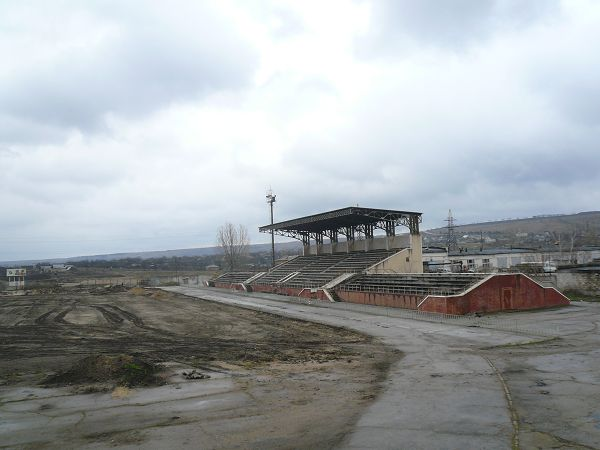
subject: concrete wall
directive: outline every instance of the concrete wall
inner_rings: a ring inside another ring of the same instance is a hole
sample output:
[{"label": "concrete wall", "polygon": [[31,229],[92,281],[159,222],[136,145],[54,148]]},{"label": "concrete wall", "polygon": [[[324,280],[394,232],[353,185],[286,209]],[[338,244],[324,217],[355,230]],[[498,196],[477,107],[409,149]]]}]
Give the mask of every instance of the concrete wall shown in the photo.
[{"label": "concrete wall", "polygon": [[311,255],[337,253],[360,251],[383,250],[398,249],[409,247],[411,242],[408,234],[393,236],[376,236],[371,239],[357,239],[353,241],[347,241],[343,240],[336,243],[332,243],[328,242],[321,245],[312,244],[308,246],[304,246],[304,255]]},{"label": "concrete wall", "polygon": [[600,296],[600,273],[563,272],[561,271],[554,274],[556,278],[557,286],[558,290],[571,290],[579,292],[586,295],[596,295]]},{"label": "concrete wall", "polygon": [[10,277],[8,283],[7,282],[8,287],[8,290],[16,290],[25,289],[25,282],[24,278],[12,277]]},{"label": "concrete wall", "polygon": [[396,273],[423,273],[423,265],[421,241],[421,235],[411,235],[411,248],[406,248],[385,259],[385,260],[375,265],[367,270],[366,273],[371,274]]},{"label": "concrete wall", "polygon": [[410,234],[410,268],[409,273],[423,273],[423,263],[422,242],[422,238],[421,234]]},{"label": "concrete wall", "polygon": [[368,269],[365,273],[371,274],[394,273],[409,273],[411,268],[410,257],[410,249],[403,249]]},{"label": "concrete wall", "polygon": [[282,286],[266,285],[251,285],[250,287],[253,292],[259,292],[272,293],[282,295],[291,296],[314,299],[317,300],[329,301],[322,289],[312,288],[295,288]]},{"label": "concrete wall", "polygon": [[451,314],[463,314],[479,312],[494,312],[508,310],[525,310],[569,305],[569,299],[554,288],[545,288],[523,274],[504,274],[500,275],[493,275],[464,294],[455,296],[428,296],[417,309],[424,311]]},{"label": "concrete wall", "polygon": [[385,250],[407,248],[410,244],[410,239],[408,234],[401,234],[403,235],[389,236],[391,237],[383,236],[376,236],[373,241],[372,250]]}]

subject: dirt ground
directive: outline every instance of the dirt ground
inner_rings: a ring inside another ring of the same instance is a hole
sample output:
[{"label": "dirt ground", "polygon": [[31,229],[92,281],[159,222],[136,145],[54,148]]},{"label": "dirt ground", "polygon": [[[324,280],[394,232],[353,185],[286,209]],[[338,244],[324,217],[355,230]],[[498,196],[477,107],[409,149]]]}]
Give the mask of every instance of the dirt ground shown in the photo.
[{"label": "dirt ground", "polygon": [[[341,441],[363,411],[375,398],[391,364],[402,356],[372,338],[355,332],[189,298],[178,294],[140,289],[98,289],[87,291],[80,288],[57,293],[0,298],[0,447],[35,448],[78,448],[135,447],[150,443],[156,445],[165,440],[179,447],[201,448],[331,448]],[[141,364],[159,368],[159,376],[154,387],[133,387],[119,379],[94,375],[97,365],[85,378],[76,372],[82,361],[107,361],[97,355],[111,356],[111,361],[125,361],[129,370],[140,370]]]}]

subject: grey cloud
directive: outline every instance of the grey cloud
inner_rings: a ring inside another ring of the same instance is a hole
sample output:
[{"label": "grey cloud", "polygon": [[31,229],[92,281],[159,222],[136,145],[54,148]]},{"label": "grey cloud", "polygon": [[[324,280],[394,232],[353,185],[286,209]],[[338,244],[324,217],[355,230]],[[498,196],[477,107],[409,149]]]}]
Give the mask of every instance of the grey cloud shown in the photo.
[{"label": "grey cloud", "polygon": [[9,158],[13,158],[18,156],[18,153],[15,151],[8,147],[6,147],[0,146],[0,158],[4,157]]},{"label": "grey cloud", "polygon": [[277,38],[284,38],[296,35],[300,33],[304,30],[305,26],[301,19],[289,9],[282,6],[274,7],[272,13],[279,23],[273,32],[273,35]]},{"label": "grey cloud", "polygon": [[0,141],[8,146],[12,144],[23,145],[31,145],[39,142],[50,143],[56,143],[61,142],[64,138],[67,130],[61,130],[47,123],[42,123],[34,121],[30,118],[23,118],[12,115],[0,113]]},{"label": "grey cloud", "polygon": [[487,39],[502,29],[524,27],[558,8],[558,0],[457,0],[449,1],[427,0],[373,0],[372,7],[374,18],[370,32],[364,40],[359,42],[360,53],[364,56],[400,54],[414,42],[430,46],[458,50],[473,43]]},{"label": "grey cloud", "polygon": [[520,186],[524,189],[536,183],[543,183],[559,187],[572,184],[577,184],[587,180],[595,180],[600,183],[600,161],[597,156],[597,150],[590,148],[585,149],[577,148],[573,145],[562,147],[550,147],[534,152],[527,148],[523,148],[519,151],[511,151],[507,153],[506,149],[500,148],[495,149],[493,158],[483,158],[477,159],[465,166],[467,171],[475,173],[480,177],[485,177],[488,183],[510,183]]},{"label": "grey cloud", "polygon": [[[132,11],[113,3],[114,9],[92,10],[102,21],[107,21],[121,28],[116,36],[93,49],[75,45],[58,57],[49,59],[32,70],[14,74],[2,83],[0,90],[1,114],[13,117],[13,121],[31,122],[38,128],[75,128],[88,131],[102,129],[104,115],[108,113],[131,116],[147,114],[172,102],[193,99],[216,90],[241,88],[248,82],[256,64],[254,52],[225,20],[215,15],[207,8],[189,10],[182,8],[172,17],[161,18],[157,13],[139,3],[139,9]],[[11,141],[15,139],[14,132],[0,129],[0,140]]]},{"label": "grey cloud", "polygon": [[352,124],[342,130],[333,130],[336,140],[321,136],[304,136],[285,160],[285,166],[292,168],[289,178],[302,179],[303,187],[298,193],[292,193],[295,204],[302,205],[304,211],[309,210],[311,201],[324,206],[340,207],[350,202],[386,207],[421,210],[426,214],[428,226],[440,226],[429,219],[451,208],[462,211],[463,220],[475,221],[500,218],[508,215],[526,215],[551,212],[564,212],[564,205],[582,210],[593,208],[590,196],[580,194],[587,190],[584,186],[600,184],[600,160],[597,155],[598,129],[581,127],[575,130],[563,121],[555,122],[556,116],[549,112],[536,110],[537,104],[526,102],[513,111],[505,112],[504,102],[510,106],[518,91],[505,90],[505,98],[489,97],[490,107],[499,106],[498,116],[470,103],[454,109],[443,110],[446,99],[436,97],[437,90],[433,89],[430,95],[430,113],[416,112],[411,102],[391,102],[387,108],[374,108],[370,102],[355,110]]},{"label": "grey cloud", "polygon": [[[120,31],[95,49],[73,47],[35,70],[12,75],[0,70],[0,136],[0,166],[4,169],[0,202],[13,208],[0,228],[6,240],[25,242],[11,249],[11,254],[43,256],[213,245],[216,226],[226,221],[245,223],[256,241],[266,242],[269,235],[259,235],[255,229],[269,220],[264,194],[270,184],[276,192],[275,221],[354,204],[423,211],[424,228],[442,226],[449,207],[461,223],[519,216],[588,210],[600,203],[600,177],[597,74],[594,39],[581,26],[595,28],[587,7],[569,11],[552,26],[532,26],[520,34],[511,31],[547,19],[546,2],[378,2],[369,51],[397,55],[404,45],[411,53],[403,62],[380,58],[340,67],[364,69],[369,78],[327,72],[310,66],[305,74],[273,61],[272,41],[260,48],[268,63],[275,65],[267,83],[245,89],[256,63],[252,51],[224,21],[189,10],[195,2],[163,8],[164,17],[143,3],[84,3],[96,20],[116,25]],[[172,108],[167,114],[136,121],[143,115],[180,100],[197,99],[216,90],[238,90],[197,107]],[[258,5],[257,26],[266,33],[261,39],[278,39],[277,51],[286,51],[286,41],[272,26],[273,8]],[[105,114],[120,115],[105,135],[85,132],[102,130]],[[58,141],[69,132],[67,144],[36,146],[35,142]],[[481,49],[462,59],[456,53],[480,44]],[[564,32],[570,34],[572,43],[554,51],[563,41]],[[418,52],[428,52],[435,46],[435,58],[420,58]],[[346,75],[357,86],[333,81]],[[305,35],[300,32],[289,51],[294,51]],[[194,128],[195,121],[206,119],[211,124]],[[295,29],[284,17],[281,27]],[[168,236],[195,235],[171,240]],[[157,240],[139,238],[140,232]]]},{"label": "grey cloud", "polygon": [[598,81],[600,77],[600,65],[596,61],[596,56],[600,50],[600,45],[591,45],[586,55],[579,55],[577,60],[563,52],[556,54],[556,59],[542,67],[533,68],[530,78],[530,85],[533,90],[545,96],[559,112],[576,124],[591,127],[600,126],[600,85]]}]

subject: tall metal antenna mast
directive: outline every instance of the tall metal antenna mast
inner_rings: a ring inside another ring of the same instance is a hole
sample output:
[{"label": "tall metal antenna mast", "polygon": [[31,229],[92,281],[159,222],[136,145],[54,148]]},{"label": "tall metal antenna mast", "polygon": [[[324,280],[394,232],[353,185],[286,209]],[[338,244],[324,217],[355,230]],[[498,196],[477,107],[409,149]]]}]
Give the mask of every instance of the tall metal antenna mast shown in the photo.
[{"label": "tall metal antenna mast", "polygon": [[[270,214],[271,224],[272,226],[274,222],[273,219],[273,202],[274,204],[276,200],[276,196],[270,188],[269,189],[266,196],[267,202],[270,206]],[[271,233],[272,255],[272,267],[276,266],[275,265],[275,260],[274,237],[274,231],[275,230],[271,229]]]},{"label": "tall metal antenna mast", "polygon": [[446,241],[448,252],[453,251],[457,251],[458,249],[457,240],[455,232],[455,225],[454,220],[451,209],[449,209],[448,218],[446,219],[447,223],[447,237]]}]

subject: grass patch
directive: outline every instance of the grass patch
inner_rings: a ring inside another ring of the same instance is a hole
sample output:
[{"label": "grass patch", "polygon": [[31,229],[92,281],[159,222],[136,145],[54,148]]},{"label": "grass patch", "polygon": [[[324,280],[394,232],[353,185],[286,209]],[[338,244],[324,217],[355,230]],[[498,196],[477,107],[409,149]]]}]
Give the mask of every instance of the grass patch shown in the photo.
[{"label": "grass patch", "polygon": [[570,299],[568,300],[575,301],[596,302],[600,302],[600,295],[594,295],[584,294],[578,291],[572,290],[566,290],[562,293]]},{"label": "grass patch", "polygon": [[483,350],[487,350],[505,348],[521,347],[528,346],[532,346],[542,344],[544,344],[562,339],[557,336],[545,339],[534,340],[523,342],[511,343],[482,347],[479,349]]}]

